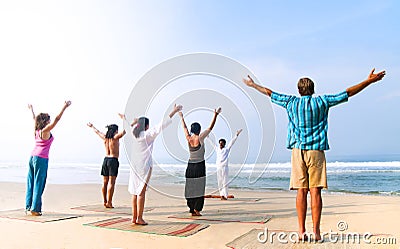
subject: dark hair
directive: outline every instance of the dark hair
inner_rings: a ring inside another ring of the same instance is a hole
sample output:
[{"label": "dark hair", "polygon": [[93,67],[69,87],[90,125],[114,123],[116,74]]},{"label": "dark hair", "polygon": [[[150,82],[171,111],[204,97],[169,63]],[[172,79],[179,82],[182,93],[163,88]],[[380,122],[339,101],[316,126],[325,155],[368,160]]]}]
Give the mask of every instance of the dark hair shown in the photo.
[{"label": "dark hair", "polygon": [[196,135],[199,135],[201,130],[201,125],[199,123],[195,122],[191,124],[191,127],[190,132]]},{"label": "dark hair", "polygon": [[49,114],[45,113],[41,113],[37,115],[35,119],[35,130],[40,130],[44,128],[47,124],[47,123],[50,119],[50,118]]},{"label": "dark hair", "polygon": [[133,130],[133,134],[137,139],[139,136],[140,132],[145,130],[146,126],[150,125],[149,124],[149,119],[145,117],[140,117],[138,120],[136,127]]},{"label": "dark hair", "polygon": [[108,139],[113,138],[115,134],[118,130],[118,125],[114,124],[112,124],[105,127],[108,128],[108,129],[105,136]]},{"label": "dark hair", "polygon": [[299,93],[301,96],[305,96],[314,94],[314,83],[311,79],[307,78],[300,78],[298,82],[298,89]]},{"label": "dark hair", "polygon": [[220,140],[219,138],[219,143],[222,142],[223,142],[224,146],[226,144],[226,140],[222,138]]}]

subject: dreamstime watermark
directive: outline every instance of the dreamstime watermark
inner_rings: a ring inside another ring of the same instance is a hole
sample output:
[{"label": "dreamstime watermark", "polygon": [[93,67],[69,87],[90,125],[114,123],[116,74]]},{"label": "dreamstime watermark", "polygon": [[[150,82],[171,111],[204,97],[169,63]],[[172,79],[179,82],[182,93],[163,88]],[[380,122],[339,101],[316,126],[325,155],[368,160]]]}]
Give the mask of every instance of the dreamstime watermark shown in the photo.
[{"label": "dreamstime watermark", "polygon": [[272,244],[276,242],[281,244],[296,243],[320,243],[327,242],[337,244],[361,244],[388,245],[393,245],[397,244],[397,239],[392,236],[381,236],[375,235],[369,232],[361,233],[352,232],[348,232],[348,226],[347,222],[343,221],[339,221],[337,224],[337,231],[329,230],[329,232],[325,232],[321,233],[321,240],[316,240],[314,233],[310,233],[306,232],[302,237],[306,239],[301,239],[297,232],[289,232],[268,230],[268,228],[265,228],[264,231],[257,233],[257,241],[264,244],[268,243]]},{"label": "dreamstime watermark", "polygon": [[[241,80],[249,75],[257,82],[257,77],[246,67],[237,61],[222,55],[207,53],[194,53],[177,56],[160,63],[143,75],[133,88],[126,104],[125,113],[128,121],[143,116],[150,118],[150,127],[156,124],[171,111],[174,104],[182,104],[186,122],[192,121],[196,122],[199,117],[208,115],[211,119],[215,108],[222,107],[222,112],[217,122],[224,125],[231,134],[235,134],[236,130],[243,129],[240,138],[236,145],[247,149],[242,149],[235,153],[236,161],[241,167],[230,180],[237,176],[244,165],[253,165],[253,169],[248,178],[250,184],[255,182],[264,172],[273,152],[275,141],[275,119],[271,104],[263,95],[245,85]],[[167,152],[170,158],[183,165],[187,164],[188,156],[187,144],[179,140],[179,133],[183,133],[179,118],[175,117],[171,125],[162,132],[157,139],[162,141],[163,150]],[[131,134],[124,137],[124,147],[131,169],[137,172],[141,170],[135,168],[134,138]],[[153,165],[157,165],[169,179],[176,177],[163,163],[157,161],[157,154],[153,159]],[[214,85],[201,86],[192,83],[200,77],[204,81],[213,81]],[[207,141],[205,160],[212,155],[213,149]],[[210,134],[209,139],[215,141],[219,134]],[[128,123],[124,123],[124,128],[127,132],[132,130]],[[254,167],[261,164],[265,165],[263,169],[255,171]],[[160,192],[167,195],[174,195],[163,190],[155,189]],[[207,127],[209,120],[202,124],[203,131]],[[150,182],[150,187],[155,188]]]}]

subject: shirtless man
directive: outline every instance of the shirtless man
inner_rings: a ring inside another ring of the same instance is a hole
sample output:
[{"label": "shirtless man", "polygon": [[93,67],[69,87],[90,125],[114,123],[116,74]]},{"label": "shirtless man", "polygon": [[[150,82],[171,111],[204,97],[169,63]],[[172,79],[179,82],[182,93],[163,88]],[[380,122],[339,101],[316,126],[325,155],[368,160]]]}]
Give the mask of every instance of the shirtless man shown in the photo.
[{"label": "shirtless man", "polygon": [[[118,174],[119,162],[118,160],[119,156],[119,139],[123,137],[126,133],[124,129],[121,133],[118,133],[118,126],[115,124],[113,124],[106,126],[108,129],[106,134],[102,133],[89,122],[87,125],[88,127],[93,128],[94,131],[104,142],[106,153],[103,163],[101,173],[103,177],[102,196],[103,194],[104,206],[107,208],[113,208],[112,201],[115,186],[116,178]],[[108,188],[109,182],[110,184]]]}]

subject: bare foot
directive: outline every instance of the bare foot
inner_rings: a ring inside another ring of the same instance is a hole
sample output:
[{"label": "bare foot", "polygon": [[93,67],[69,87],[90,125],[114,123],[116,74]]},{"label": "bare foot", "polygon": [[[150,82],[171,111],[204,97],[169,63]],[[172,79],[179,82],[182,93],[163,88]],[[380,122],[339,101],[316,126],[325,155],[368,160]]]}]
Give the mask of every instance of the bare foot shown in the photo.
[{"label": "bare foot", "polygon": [[316,242],[320,242],[322,238],[321,237],[320,233],[315,233],[314,231],[314,238]]},{"label": "bare foot", "polygon": [[142,218],[138,219],[137,219],[135,223],[135,224],[140,225],[148,225],[147,221],[146,223]]},{"label": "bare foot", "polygon": [[202,216],[200,212],[196,210],[194,210],[194,213],[193,211],[192,216]]},{"label": "bare foot", "polygon": [[137,224],[136,223],[137,218],[133,216],[131,221],[133,224]]},{"label": "bare foot", "polygon": [[223,196],[221,196],[221,200],[227,200],[227,198]]},{"label": "bare foot", "polygon": [[109,203],[105,204],[105,207],[108,208],[114,208],[112,204],[107,204]]},{"label": "bare foot", "polygon": [[299,241],[307,242],[309,239],[307,235],[306,236],[305,232],[300,232],[298,233],[299,237]]}]

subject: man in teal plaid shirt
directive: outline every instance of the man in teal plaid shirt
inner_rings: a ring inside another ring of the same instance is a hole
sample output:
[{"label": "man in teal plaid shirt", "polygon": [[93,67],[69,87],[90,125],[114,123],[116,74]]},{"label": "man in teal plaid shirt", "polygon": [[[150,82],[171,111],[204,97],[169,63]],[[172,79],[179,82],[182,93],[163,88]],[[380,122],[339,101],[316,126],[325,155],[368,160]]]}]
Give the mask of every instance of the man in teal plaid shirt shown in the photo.
[{"label": "man in teal plaid shirt", "polygon": [[306,236],[305,222],[307,209],[307,195],[310,191],[314,239],[318,241],[321,240],[320,229],[320,224],[322,208],[321,188],[327,188],[326,165],[326,161],[324,151],[329,149],[328,138],[327,134],[328,130],[328,114],[329,108],[341,103],[345,102],[351,97],[358,93],[374,82],[380,81],[385,75],[385,70],[375,74],[373,69],[367,79],[337,94],[313,97],[314,91],[314,84],[312,80],[308,78],[301,78],[298,82],[298,89],[300,97],[282,94],[273,91],[268,88],[256,84],[250,76],[242,81],[247,85],[270,97],[272,102],[286,109],[289,121],[287,139],[286,144],[287,148],[292,150],[292,154],[291,158],[292,166],[290,182],[290,190],[297,190],[296,205],[299,228],[299,238],[302,240],[309,240]]}]

